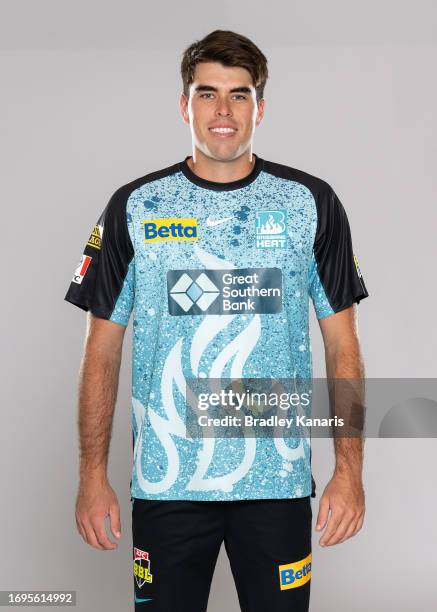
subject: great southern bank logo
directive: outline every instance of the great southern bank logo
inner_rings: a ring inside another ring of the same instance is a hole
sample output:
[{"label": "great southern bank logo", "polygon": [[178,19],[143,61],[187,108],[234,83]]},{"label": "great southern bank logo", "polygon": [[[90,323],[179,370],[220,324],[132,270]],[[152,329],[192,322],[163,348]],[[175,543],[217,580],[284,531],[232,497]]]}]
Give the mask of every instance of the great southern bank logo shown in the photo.
[{"label": "great southern bank logo", "polygon": [[286,247],[287,233],[287,213],[286,209],[281,209],[279,210],[268,210],[256,211],[256,242],[258,248],[282,248]]},{"label": "great southern bank logo", "polygon": [[219,296],[219,290],[203,271],[195,280],[188,274],[184,271],[181,276],[170,290],[170,296],[186,314],[195,304],[204,313]]},{"label": "great southern bank logo", "polygon": [[278,268],[246,268],[229,270],[201,270],[197,269],[183,270],[168,270],[167,277],[168,307],[170,315],[180,316],[185,315],[224,314],[247,313],[277,313],[282,311],[282,271]]},{"label": "great southern bank logo", "polygon": [[143,220],[144,228],[144,242],[169,241],[189,241],[198,240],[198,224],[196,218],[158,218],[156,219],[149,219]]}]

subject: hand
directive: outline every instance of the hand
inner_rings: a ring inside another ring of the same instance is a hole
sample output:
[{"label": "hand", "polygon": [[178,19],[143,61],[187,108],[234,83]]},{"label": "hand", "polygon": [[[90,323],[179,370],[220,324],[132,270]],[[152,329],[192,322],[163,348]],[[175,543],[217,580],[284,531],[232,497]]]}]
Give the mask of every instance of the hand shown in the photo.
[{"label": "hand", "polygon": [[86,543],[100,550],[111,550],[117,548],[118,544],[111,541],[108,537],[105,527],[105,519],[109,514],[111,532],[117,538],[121,538],[120,510],[116,494],[106,480],[91,480],[80,484],[76,502],[76,522],[78,530]]},{"label": "hand", "polygon": [[[326,529],[319,542],[322,547],[341,543],[353,536],[361,529],[364,520],[365,506],[365,500],[361,477],[355,477],[351,474],[335,474],[327,485],[320,500],[316,529],[320,531],[327,525]],[[329,509],[331,513],[328,520]]]}]

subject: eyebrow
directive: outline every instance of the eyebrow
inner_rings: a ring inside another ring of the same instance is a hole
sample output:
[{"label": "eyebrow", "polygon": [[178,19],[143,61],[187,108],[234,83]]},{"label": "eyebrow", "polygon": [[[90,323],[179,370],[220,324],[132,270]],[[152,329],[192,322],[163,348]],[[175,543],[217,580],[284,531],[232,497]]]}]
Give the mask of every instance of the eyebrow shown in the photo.
[{"label": "eyebrow", "polygon": [[[208,91],[213,91],[217,92],[218,90],[216,87],[208,85],[204,85],[200,84],[195,87],[195,92]],[[249,87],[245,86],[238,86],[228,91],[231,93],[246,93],[251,94],[251,90]]]}]

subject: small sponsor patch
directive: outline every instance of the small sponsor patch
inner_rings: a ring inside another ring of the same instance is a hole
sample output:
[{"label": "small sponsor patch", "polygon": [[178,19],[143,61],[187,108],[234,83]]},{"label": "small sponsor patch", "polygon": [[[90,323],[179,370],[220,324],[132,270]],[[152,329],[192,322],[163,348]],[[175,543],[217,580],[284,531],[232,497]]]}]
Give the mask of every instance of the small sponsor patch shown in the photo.
[{"label": "small sponsor patch", "polygon": [[285,590],[293,588],[297,588],[308,582],[311,578],[312,555],[311,553],[305,558],[296,562],[279,566],[280,589]]},{"label": "small sponsor patch", "polygon": [[101,243],[103,232],[103,226],[99,225],[94,226],[94,227],[87,243],[87,245],[98,250],[102,249],[101,248]]},{"label": "small sponsor patch", "polygon": [[196,218],[158,218],[156,219],[149,219],[143,220],[144,228],[144,241],[148,243],[160,241],[198,241],[198,223]]},{"label": "small sponsor patch", "polygon": [[74,273],[72,281],[78,284],[81,284],[84,277],[89,267],[92,257],[87,255],[83,254],[81,260]]},{"label": "small sponsor patch", "polygon": [[354,261],[358,276],[362,279],[362,274],[359,266],[357,257],[354,254]]},{"label": "small sponsor patch", "polygon": [[256,244],[258,248],[285,248],[287,244],[287,213],[286,209],[281,209],[279,210],[268,210],[256,211]]},{"label": "small sponsor patch", "polygon": [[135,578],[138,588],[142,588],[145,583],[151,583],[153,579],[151,572],[150,564],[149,553],[134,547],[133,552],[133,569]]}]

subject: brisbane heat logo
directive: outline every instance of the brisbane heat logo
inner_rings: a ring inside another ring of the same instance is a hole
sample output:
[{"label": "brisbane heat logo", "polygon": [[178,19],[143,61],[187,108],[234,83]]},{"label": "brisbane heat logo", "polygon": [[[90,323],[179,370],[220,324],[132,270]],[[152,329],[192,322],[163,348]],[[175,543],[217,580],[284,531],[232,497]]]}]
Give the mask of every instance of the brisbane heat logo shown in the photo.
[{"label": "brisbane heat logo", "polygon": [[280,210],[265,210],[256,212],[256,243],[258,248],[286,248],[287,235],[286,230],[287,212],[285,208]]},{"label": "brisbane heat logo", "polygon": [[149,553],[134,547],[133,552],[134,555],[133,564],[134,575],[138,588],[142,588],[145,583],[152,583],[153,577],[150,571],[150,566]]}]

